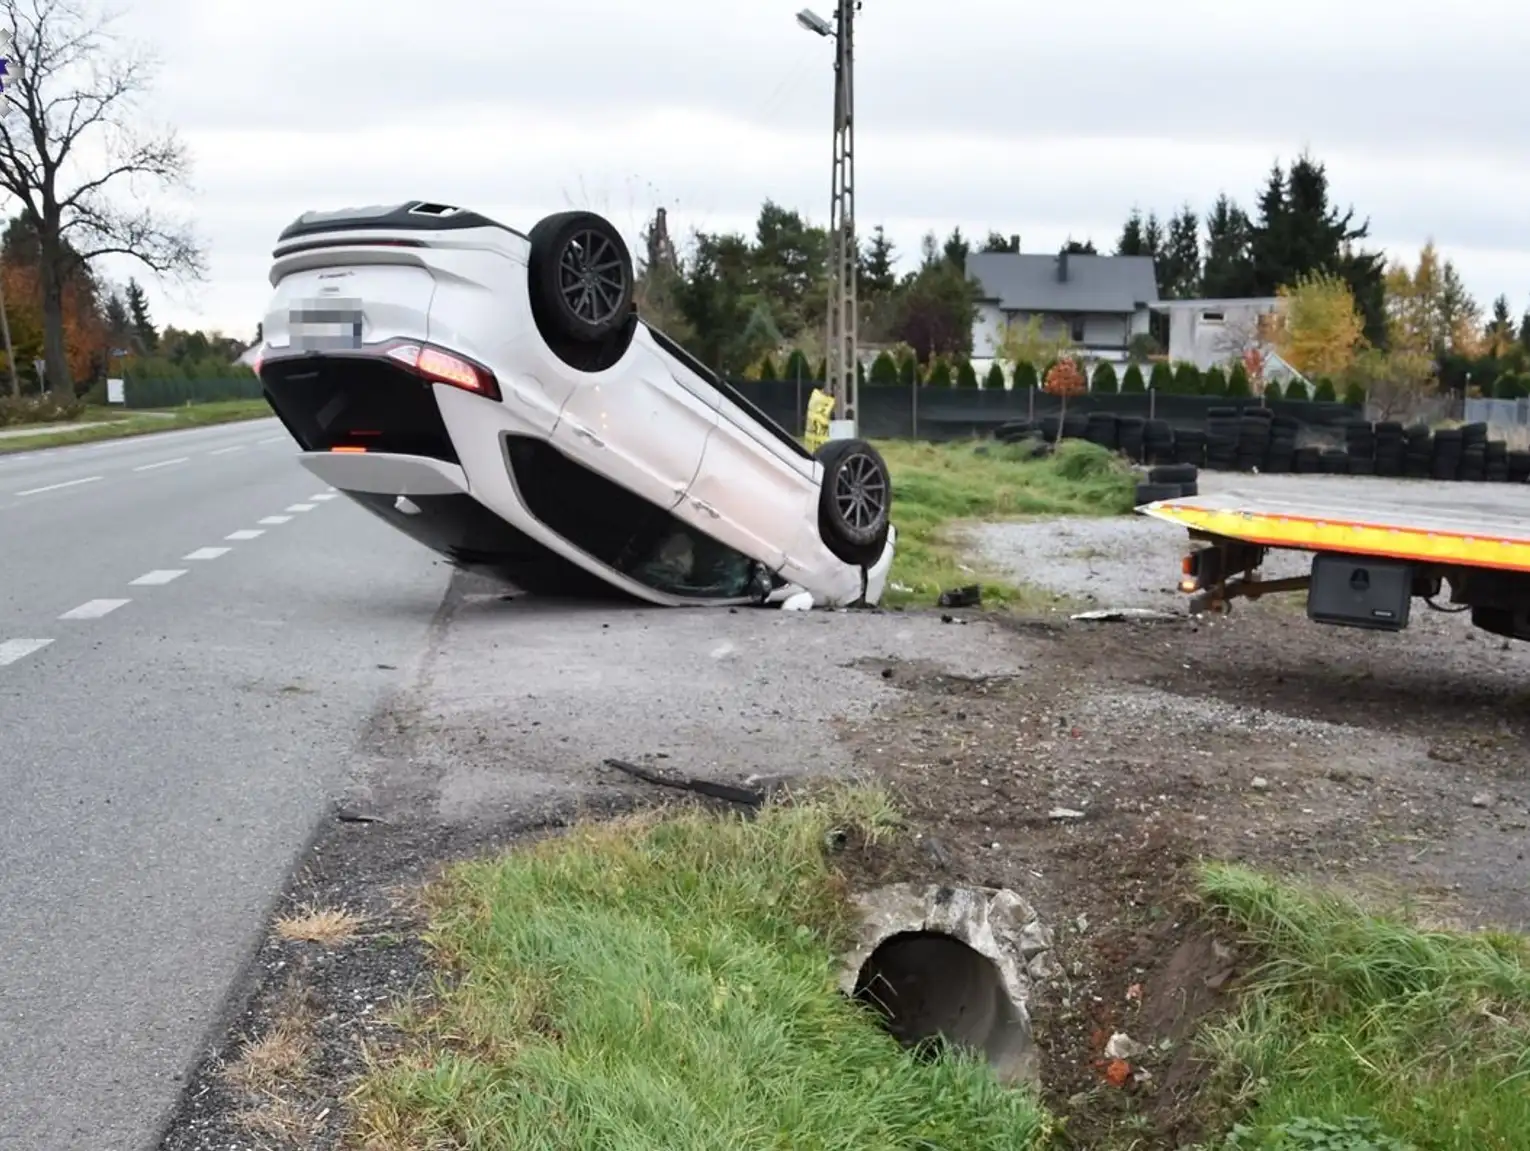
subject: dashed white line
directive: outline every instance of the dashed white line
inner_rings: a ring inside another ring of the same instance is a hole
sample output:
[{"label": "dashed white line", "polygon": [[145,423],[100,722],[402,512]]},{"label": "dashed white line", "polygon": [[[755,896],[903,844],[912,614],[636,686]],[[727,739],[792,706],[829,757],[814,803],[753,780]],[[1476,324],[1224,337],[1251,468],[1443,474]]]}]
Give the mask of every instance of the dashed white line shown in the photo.
[{"label": "dashed white line", "polygon": [[190,553],[183,557],[186,561],[200,561],[216,559],[232,550],[226,547],[204,547]]},{"label": "dashed white line", "polygon": [[233,453],[245,450],[246,445],[236,445],[211,451],[207,454],[214,456]]},{"label": "dashed white line", "polygon": [[19,638],[4,641],[0,641],[0,667],[10,665],[25,657],[38,651],[52,643],[53,639],[33,639]]},{"label": "dashed white line", "polygon": [[286,508],[285,511],[291,513],[312,511],[316,505],[309,503],[297,503]]},{"label": "dashed white line", "polygon": [[161,569],[149,572],[130,582],[130,586],[162,586],[187,573],[185,569]]},{"label": "dashed white line", "polygon": [[29,496],[69,488],[102,480],[103,476],[91,476],[26,490],[13,493],[17,496]]},{"label": "dashed white line", "polygon": [[285,436],[276,436],[263,439],[257,442],[261,445],[271,444],[281,442],[288,438]]},{"label": "dashed white line", "polygon": [[125,599],[96,599],[85,603],[59,616],[59,620],[83,620],[100,618],[132,601]]},{"label": "dashed white line", "polygon": [[264,534],[264,530],[252,529],[242,529],[226,535],[225,539],[231,541],[243,541],[252,540],[257,538]]},{"label": "dashed white line", "polygon": [[336,493],[328,491],[326,492],[317,494],[308,498],[312,501],[318,501],[320,502],[333,500],[338,498]]},{"label": "dashed white line", "polygon": [[286,515],[274,515],[263,518],[257,522],[263,525],[275,526],[287,523],[291,521],[293,517]]},{"label": "dashed white line", "polygon": [[135,467],[132,470],[136,472],[141,472],[189,462],[189,457],[181,457],[173,459],[160,461]]}]

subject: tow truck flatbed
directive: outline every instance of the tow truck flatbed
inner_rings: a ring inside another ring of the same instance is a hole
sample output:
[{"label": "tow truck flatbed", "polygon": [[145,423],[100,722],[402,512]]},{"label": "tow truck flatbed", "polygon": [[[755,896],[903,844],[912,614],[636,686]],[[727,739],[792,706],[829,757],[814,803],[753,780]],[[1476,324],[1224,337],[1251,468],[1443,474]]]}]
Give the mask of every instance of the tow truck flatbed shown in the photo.
[{"label": "tow truck flatbed", "polygon": [[[1430,607],[1448,583],[1451,603],[1470,610],[1473,625],[1501,636],[1530,641],[1530,485],[1516,484],[1481,485],[1347,481],[1343,495],[1319,477],[1263,477],[1258,485],[1159,501],[1137,508],[1138,513],[1185,528],[1194,546],[1184,558],[1180,590],[1192,596],[1191,611],[1227,610],[1231,600],[1299,590],[1308,592],[1308,617],[1323,623],[1390,630],[1407,627],[1411,598],[1422,598]],[[1264,581],[1257,573],[1269,549],[1314,553],[1310,576]]]}]

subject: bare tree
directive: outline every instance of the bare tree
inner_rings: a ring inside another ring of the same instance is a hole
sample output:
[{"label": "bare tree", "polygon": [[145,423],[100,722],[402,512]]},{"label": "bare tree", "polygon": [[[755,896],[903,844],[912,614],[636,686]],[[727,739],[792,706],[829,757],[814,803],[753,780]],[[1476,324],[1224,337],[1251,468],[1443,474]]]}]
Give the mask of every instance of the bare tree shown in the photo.
[{"label": "bare tree", "polygon": [[[116,16],[92,7],[92,0],[0,0],[0,32],[9,37],[8,73],[0,100],[0,191],[19,202],[21,217],[38,238],[46,371],[49,389],[72,390],[64,339],[64,291],[71,278],[93,259],[112,254],[132,257],[158,275],[197,280],[206,275],[203,254],[190,228],[147,207],[146,183],[164,190],[187,184],[189,158],[173,131],[145,131],[139,99],[148,89],[154,66],[153,58],[119,44],[110,27]],[[109,192],[125,185],[127,205],[113,199]]]},{"label": "bare tree", "polygon": [[1214,338],[1213,348],[1218,357],[1226,361],[1241,360],[1247,351],[1253,348],[1260,348],[1263,343],[1261,326],[1257,316],[1250,314],[1238,314],[1227,320]]}]

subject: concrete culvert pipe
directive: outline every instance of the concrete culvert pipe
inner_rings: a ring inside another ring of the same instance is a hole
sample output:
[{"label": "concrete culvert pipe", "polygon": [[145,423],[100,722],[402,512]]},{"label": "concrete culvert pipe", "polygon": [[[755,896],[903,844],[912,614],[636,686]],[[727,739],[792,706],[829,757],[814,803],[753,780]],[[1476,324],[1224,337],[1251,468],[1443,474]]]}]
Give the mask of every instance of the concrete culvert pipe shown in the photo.
[{"label": "concrete culvert pipe", "polygon": [[1051,936],[1028,903],[1009,890],[900,884],[874,891],[858,898],[863,917],[857,946],[844,956],[840,989],[878,1012],[892,1036],[910,1047],[956,1045],[984,1054],[1002,1083],[1037,1083],[1040,1072],[1027,1007],[1033,982],[1055,974]]}]

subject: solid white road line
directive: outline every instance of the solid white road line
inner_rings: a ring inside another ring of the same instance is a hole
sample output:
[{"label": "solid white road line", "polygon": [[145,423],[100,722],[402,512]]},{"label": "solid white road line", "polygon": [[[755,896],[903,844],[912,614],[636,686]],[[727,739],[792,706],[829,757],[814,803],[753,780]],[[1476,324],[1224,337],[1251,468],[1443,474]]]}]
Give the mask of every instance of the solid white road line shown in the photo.
[{"label": "solid white road line", "polygon": [[135,467],[132,470],[136,472],[142,472],[179,464],[189,462],[189,457],[180,457],[174,459],[166,460]]},{"label": "solid white road line", "polygon": [[241,541],[252,540],[257,538],[264,534],[264,530],[250,529],[242,529],[226,535],[225,539],[231,541]]},{"label": "solid white road line", "polygon": [[243,451],[247,447],[244,445],[236,445],[214,450],[206,454],[215,456]]},{"label": "solid white road line", "polygon": [[300,503],[291,505],[284,510],[290,513],[313,511],[316,505],[309,503]]},{"label": "solid white road line", "polygon": [[69,488],[102,480],[103,476],[92,476],[26,490],[13,493],[17,496],[29,496]]},{"label": "solid white road line", "polygon": [[189,561],[198,561],[209,560],[219,558],[233,549],[224,547],[204,547],[186,555],[182,558]]},{"label": "solid white road line", "polygon": [[160,586],[168,583],[186,573],[186,569],[162,570],[151,571],[140,577],[130,582],[130,586]]},{"label": "solid white road line", "polygon": [[23,639],[0,640],[0,667],[9,665],[53,643],[52,639]]},{"label": "solid white road line", "polygon": [[290,522],[293,517],[284,515],[273,515],[261,519],[258,522],[263,525],[274,526],[284,524]]},{"label": "solid white road line", "polygon": [[59,616],[59,620],[83,620],[100,618],[132,601],[125,599],[96,599],[88,602]]}]

